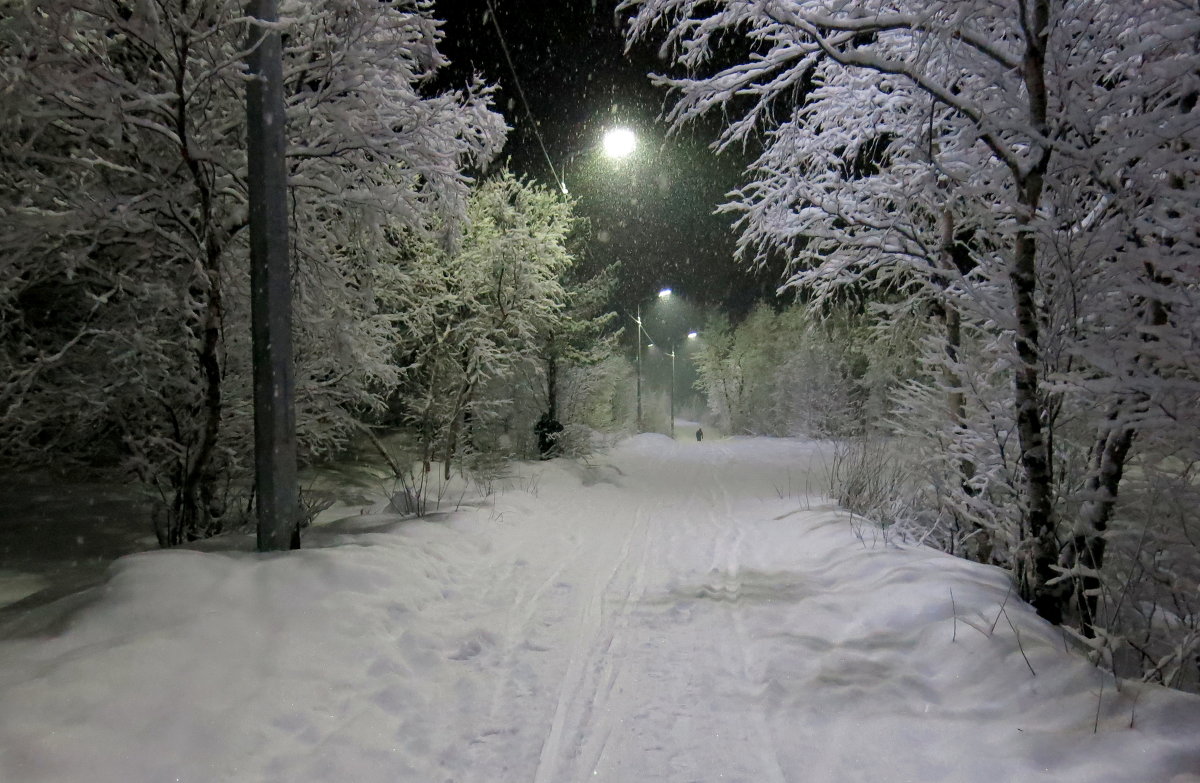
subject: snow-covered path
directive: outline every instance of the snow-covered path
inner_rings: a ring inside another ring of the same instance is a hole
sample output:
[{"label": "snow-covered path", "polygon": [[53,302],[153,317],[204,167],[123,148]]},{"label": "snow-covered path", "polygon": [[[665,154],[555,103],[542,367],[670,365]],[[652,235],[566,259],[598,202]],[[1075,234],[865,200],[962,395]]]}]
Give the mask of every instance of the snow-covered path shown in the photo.
[{"label": "snow-covered path", "polygon": [[[785,781],[751,670],[750,649],[743,616],[747,606],[794,592],[795,584],[772,584],[772,575],[754,570],[756,558],[747,542],[746,516],[737,510],[749,497],[777,497],[788,488],[760,474],[761,466],[737,462],[729,445],[679,446],[648,437],[643,448],[624,448],[617,463],[584,472],[585,489],[554,480],[514,512],[522,520],[544,515],[550,527],[521,525],[468,592],[479,598],[473,616],[494,618],[481,637],[495,639],[500,654],[478,661],[477,672],[489,681],[489,717],[499,725],[527,713],[509,732],[490,725],[472,739],[461,771],[510,769],[512,750],[521,749],[523,757],[514,779],[547,783],[570,780],[702,780],[719,768],[728,780]],[[794,447],[784,466],[804,470],[812,450],[796,466]],[[543,553],[534,563],[528,552]]]},{"label": "snow-covered path", "polygon": [[639,435],[587,467],[564,461],[524,466],[506,490],[428,522],[399,521],[384,514],[360,514],[311,532],[305,551],[264,558],[246,553],[156,552],[120,560],[106,589],[49,637],[0,643],[0,781],[187,781],[670,782],[823,783],[910,781],[1200,782],[1200,698],[1114,682],[1065,649],[1062,636],[1012,599],[1003,573],[927,550],[898,548],[818,498],[824,462],[817,444],[783,440],[682,442]]}]

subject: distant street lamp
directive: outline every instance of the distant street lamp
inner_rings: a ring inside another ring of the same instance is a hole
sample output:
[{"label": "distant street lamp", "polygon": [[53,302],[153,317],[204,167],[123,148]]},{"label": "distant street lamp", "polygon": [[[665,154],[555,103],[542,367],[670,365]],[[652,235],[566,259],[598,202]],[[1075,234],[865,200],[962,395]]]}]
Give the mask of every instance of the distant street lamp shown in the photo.
[{"label": "distant street lamp", "polygon": [[[646,342],[645,347],[651,348],[655,347],[654,341],[645,329],[642,319],[639,302],[637,309],[636,325],[638,330],[637,339],[637,424],[639,432],[643,431],[643,411],[641,390],[642,386],[642,360],[643,338]],[[665,344],[669,346],[669,350],[663,352],[671,358],[671,369],[669,393],[670,419],[670,434],[673,439],[675,435],[675,406],[674,399],[676,380],[676,350],[679,342],[671,336]],[[673,293],[671,288],[662,288],[657,295],[658,300],[668,300],[672,298]],[[700,335],[695,331],[689,331],[686,335],[686,340],[695,340]]]}]

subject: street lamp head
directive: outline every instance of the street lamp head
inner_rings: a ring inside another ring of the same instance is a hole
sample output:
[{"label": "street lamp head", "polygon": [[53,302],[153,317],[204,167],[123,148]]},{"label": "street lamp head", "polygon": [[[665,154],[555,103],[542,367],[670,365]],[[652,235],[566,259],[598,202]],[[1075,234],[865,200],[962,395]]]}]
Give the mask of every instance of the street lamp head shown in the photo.
[{"label": "street lamp head", "polygon": [[663,299],[669,298],[672,294],[672,289],[668,288],[664,288],[658,292],[658,298]]},{"label": "street lamp head", "polygon": [[628,157],[635,151],[637,144],[637,138],[633,131],[627,128],[619,127],[610,129],[605,133],[602,141],[604,154],[611,159],[620,159]]}]

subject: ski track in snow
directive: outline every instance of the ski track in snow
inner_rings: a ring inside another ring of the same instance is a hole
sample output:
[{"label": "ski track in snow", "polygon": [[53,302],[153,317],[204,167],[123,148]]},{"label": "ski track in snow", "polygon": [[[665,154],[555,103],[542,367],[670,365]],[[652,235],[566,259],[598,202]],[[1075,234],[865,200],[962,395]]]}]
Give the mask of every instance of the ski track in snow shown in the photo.
[{"label": "ski track in snow", "polygon": [[[1001,783],[1200,783],[1200,699],[1157,689],[1121,689],[1062,647],[1061,636],[1022,607],[1007,606],[1038,676],[1031,676],[1006,625],[987,634],[1008,589],[1004,574],[924,549],[897,549],[872,536],[860,540],[829,501],[791,488],[823,486],[823,446],[795,441],[741,440],[676,443],[659,436],[639,436],[587,467],[564,461],[521,466],[525,478],[487,501],[431,522],[400,524],[364,515],[313,533],[314,549],[264,560],[217,554],[146,555],[119,562],[108,599],[53,639],[0,643],[0,781],[326,781],[702,783]],[[955,616],[946,595],[952,586],[959,606]],[[1136,704],[1137,730],[1127,728]]]}]

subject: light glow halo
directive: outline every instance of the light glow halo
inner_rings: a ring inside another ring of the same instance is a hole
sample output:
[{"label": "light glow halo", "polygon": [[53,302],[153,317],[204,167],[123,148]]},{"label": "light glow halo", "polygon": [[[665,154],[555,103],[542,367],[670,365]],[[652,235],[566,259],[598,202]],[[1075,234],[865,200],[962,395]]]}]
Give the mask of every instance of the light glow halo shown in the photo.
[{"label": "light glow halo", "polygon": [[615,127],[605,132],[602,142],[604,154],[608,157],[614,159],[626,158],[634,152],[637,146],[637,137],[632,130],[622,127]]}]

